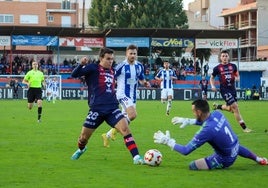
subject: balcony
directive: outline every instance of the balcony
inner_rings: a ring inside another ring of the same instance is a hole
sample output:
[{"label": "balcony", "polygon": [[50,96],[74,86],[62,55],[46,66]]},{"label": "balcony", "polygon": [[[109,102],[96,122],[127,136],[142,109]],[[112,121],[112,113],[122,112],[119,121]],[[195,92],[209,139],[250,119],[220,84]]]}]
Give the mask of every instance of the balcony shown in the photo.
[{"label": "balcony", "polygon": [[238,30],[252,29],[257,28],[257,20],[253,20],[249,21],[250,20],[244,20],[246,21],[241,21],[241,23],[237,22],[235,22],[221,26],[220,27],[221,29],[232,30],[236,30],[240,29]]},{"label": "balcony", "polygon": [[76,13],[76,9],[46,9],[46,12],[49,13]]},{"label": "balcony", "polygon": [[257,41],[256,38],[251,38],[253,39],[244,38],[246,39],[241,39],[240,44],[241,47],[255,47],[257,45]]}]

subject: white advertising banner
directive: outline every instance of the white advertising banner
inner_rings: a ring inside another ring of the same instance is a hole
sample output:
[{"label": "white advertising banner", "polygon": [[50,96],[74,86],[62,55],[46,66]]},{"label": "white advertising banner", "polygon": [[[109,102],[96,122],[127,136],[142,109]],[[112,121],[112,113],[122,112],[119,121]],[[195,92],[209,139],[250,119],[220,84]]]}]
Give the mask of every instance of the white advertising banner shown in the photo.
[{"label": "white advertising banner", "polygon": [[0,46],[10,46],[11,40],[10,36],[0,36]]},{"label": "white advertising banner", "polygon": [[196,49],[209,48],[224,48],[228,49],[233,48],[237,48],[238,46],[238,39],[196,39],[195,42]]}]

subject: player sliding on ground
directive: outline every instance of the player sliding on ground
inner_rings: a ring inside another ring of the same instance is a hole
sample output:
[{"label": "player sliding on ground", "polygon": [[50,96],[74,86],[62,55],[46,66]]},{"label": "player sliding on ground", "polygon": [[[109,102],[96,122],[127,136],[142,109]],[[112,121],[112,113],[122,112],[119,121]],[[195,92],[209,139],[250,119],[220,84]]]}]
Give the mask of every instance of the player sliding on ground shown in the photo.
[{"label": "player sliding on ground", "polygon": [[173,124],[184,123],[181,127],[186,126],[189,122],[192,124],[198,123],[197,124],[201,125],[200,130],[197,132],[189,143],[185,145],[183,145],[176,143],[175,139],[171,138],[168,130],[165,135],[161,130],[153,134],[154,142],[160,144],[164,144],[168,146],[173,150],[185,155],[189,154],[206,143],[210,144],[215,151],[212,155],[192,161],[189,166],[189,170],[204,170],[221,169],[229,167],[233,165],[238,156],[250,159],[256,162],[261,165],[267,165],[268,163],[266,158],[260,157],[245,147],[240,144],[237,136],[232,129],[230,124],[223,114],[219,111],[213,111],[211,114],[209,110],[209,103],[205,100],[198,99],[192,103],[192,110],[194,114],[196,119],[188,119],[186,123],[186,118],[176,119],[179,121],[172,120]]}]

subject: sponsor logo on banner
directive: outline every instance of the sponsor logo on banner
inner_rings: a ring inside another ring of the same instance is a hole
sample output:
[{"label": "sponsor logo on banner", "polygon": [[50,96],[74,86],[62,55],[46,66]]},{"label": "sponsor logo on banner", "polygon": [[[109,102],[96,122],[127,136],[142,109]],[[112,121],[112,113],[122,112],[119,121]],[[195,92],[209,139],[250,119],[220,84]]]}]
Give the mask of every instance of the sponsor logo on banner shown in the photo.
[{"label": "sponsor logo on banner", "polygon": [[85,47],[100,48],[104,46],[104,42],[103,38],[80,38],[68,37],[64,37],[66,38],[61,38],[59,39],[60,43],[60,46],[64,46],[75,47],[73,46],[80,47]]},{"label": "sponsor logo on banner", "polygon": [[58,37],[56,36],[44,36],[26,35],[12,35],[12,45],[16,45],[33,46],[58,46]]},{"label": "sponsor logo on banner", "polygon": [[238,46],[238,40],[236,39],[196,39],[196,45],[195,45],[197,49],[204,48],[237,48]]},{"label": "sponsor logo on banner", "polygon": [[10,46],[10,44],[11,40],[9,36],[0,36],[0,46]]},{"label": "sponsor logo on banner", "polygon": [[193,47],[194,45],[194,39],[190,38],[152,38],[151,46],[158,47]]},{"label": "sponsor logo on banner", "polygon": [[134,44],[138,46],[139,47],[149,47],[149,37],[107,37],[106,40],[106,46],[109,47],[125,47],[131,44]]}]

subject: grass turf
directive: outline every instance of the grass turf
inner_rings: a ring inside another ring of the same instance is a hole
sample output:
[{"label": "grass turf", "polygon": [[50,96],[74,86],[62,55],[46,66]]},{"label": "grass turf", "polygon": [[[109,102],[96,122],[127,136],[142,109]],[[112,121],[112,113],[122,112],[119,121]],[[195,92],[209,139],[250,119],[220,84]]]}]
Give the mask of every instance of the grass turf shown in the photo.
[{"label": "grass turf", "polygon": [[[170,130],[172,137],[176,139],[178,143],[186,144],[198,129],[195,125],[182,129],[170,123],[172,116],[192,117],[191,106],[191,101],[173,101],[170,117],[165,115],[166,106],[157,101],[137,101],[138,118],[129,125],[142,155],[149,149],[155,148],[161,151],[163,155],[162,164],[158,167],[141,166],[133,165],[131,156],[124,145],[122,137],[118,135],[116,140],[112,142],[110,148],[104,148],[100,134],[109,130],[108,124],[103,124],[96,131],[88,143],[88,149],[77,162],[69,159],[77,147],[77,139],[80,133],[82,124],[87,114],[88,109],[86,101],[72,100],[58,101],[54,104],[44,101],[42,123],[37,124],[37,108],[35,107],[30,111],[26,108],[27,104],[26,100],[1,100],[0,115],[0,187],[10,188],[17,187],[38,187],[42,188],[53,187],[77,188],[84,187],[130,187],[186,187],[244,187],[266,187],[268,175],[268,166],[261,166],[250,160],[239,157],[234,165],[227,169],[210,171],[188,171],[188,164],[193,160],[209,155],[214,151],[206,144],[189,155],[185,156],[172,151],[166,146],[154,144],[152,137],[157,130]],[[268,102],[260,101],[239,101],[240,110],[249,128],[254,129],[253,133],[243,133],[232,113],[224,112],[232,124],[234,131],[238,134],[241,144],[262,156],[268,157],[268,134],[263,131],[268,128],[267,121]],[[213,101],[210,101],[211,106]]]}]

